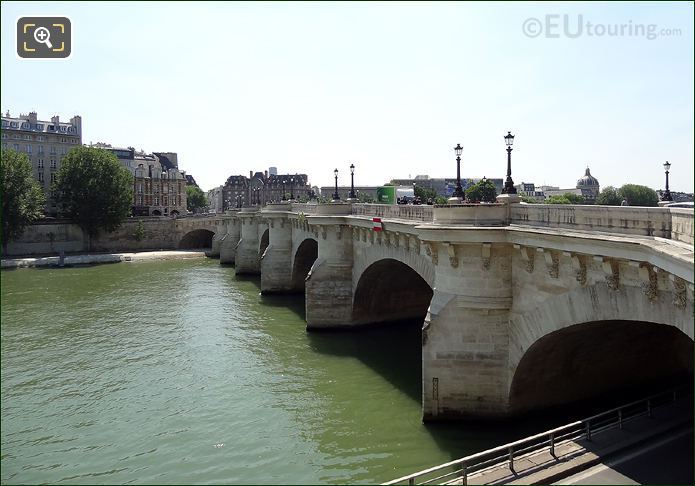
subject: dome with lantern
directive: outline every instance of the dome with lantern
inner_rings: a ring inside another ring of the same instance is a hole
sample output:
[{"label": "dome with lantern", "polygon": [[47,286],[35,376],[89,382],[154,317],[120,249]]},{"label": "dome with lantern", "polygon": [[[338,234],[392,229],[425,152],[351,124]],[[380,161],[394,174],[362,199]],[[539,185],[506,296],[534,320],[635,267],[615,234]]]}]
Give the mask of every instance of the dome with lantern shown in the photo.
[{"label": "dome with lantern", "polygon": [[581,190],[583,195],[587,201],[594,201],[598,195],[600,191],[600,187],[599,182],[595,177],[591,175],[589,167],[587,166],[584,176],[578,179],[577,183],[576,188]]}]

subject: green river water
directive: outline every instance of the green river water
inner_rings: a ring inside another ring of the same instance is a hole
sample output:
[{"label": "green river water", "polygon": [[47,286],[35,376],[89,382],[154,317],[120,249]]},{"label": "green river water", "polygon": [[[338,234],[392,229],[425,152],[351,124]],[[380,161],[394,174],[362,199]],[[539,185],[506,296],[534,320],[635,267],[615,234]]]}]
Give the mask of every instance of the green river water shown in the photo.
[{"label": "green river water", "polygon": [[306,333],[303,296],[271,297],[259,295],[260,280],[236,277],[233,268],[221,266],[217,260],[200,259],[126,263],[86,267],[2,271],[1,313],[2,429],[1,479],[3,484],[34,483],[102,484],[109,483],[379,483],[541,430],[550,423],[467,423],[423,425],[420,418],[421,348],[420,325],[404,324],[350,332]]}]

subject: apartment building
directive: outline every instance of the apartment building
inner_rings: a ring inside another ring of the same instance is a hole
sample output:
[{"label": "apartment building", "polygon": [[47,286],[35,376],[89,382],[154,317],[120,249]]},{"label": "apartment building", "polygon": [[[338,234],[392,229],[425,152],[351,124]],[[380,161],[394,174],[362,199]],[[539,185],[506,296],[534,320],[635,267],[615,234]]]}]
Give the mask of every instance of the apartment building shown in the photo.
[{"label": "apartment building", "polygon": [[82,145],[82,120],[79,115],[75,115],[67,122],[61,122],[58,115],[51,117],[50,121],[46,120],[39,120],[36,111],[13,117],[8,110],[2,118],[2,149],[12,148],[17,151],[25,153],[31,162],[34,176],[48,197],[44,212],[49,215],[57,215],[57,209],[55,200],[51,191],[51,183],[55,181],[57,172],[60,168],[62,160],[72,147]]}]

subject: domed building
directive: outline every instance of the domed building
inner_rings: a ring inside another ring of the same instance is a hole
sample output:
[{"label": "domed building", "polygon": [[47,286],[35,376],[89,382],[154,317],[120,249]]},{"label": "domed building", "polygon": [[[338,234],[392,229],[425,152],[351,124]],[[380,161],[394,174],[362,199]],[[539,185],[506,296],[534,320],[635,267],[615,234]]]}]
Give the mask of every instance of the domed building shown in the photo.
[{"label": "domed building", "polygon": [[585,199],[587,203],[593,204],[595,201],[600,191],[600,187],[599,182],[596,178],[591,175],[589,167],[587,167],[584,176],[580,178],[577,182],[576,188],[581,190],[581,194]]}]

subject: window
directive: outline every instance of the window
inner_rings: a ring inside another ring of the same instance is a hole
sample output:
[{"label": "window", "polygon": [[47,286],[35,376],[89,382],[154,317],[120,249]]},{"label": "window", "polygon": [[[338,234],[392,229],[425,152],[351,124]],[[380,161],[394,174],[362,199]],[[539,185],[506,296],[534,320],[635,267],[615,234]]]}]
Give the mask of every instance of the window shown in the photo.
[{"label": "window", "polygon": [[33,153],[32,152],[32,147],[31,145],[27,145],[26,148],[26,152],[29,154]]},{"label": "window", "polygon": [[21,128],[24,129],[30,129],[30,123],[26,122],[24,122],[21,124]]},{"label": "window", "polygon": [[50,153],[52,154],[56,154],[56,150],[55,146],[52,145],[50,149]]},{"label": "window", "polygon": [[20,138],[21,140],[21,136],[18,134],[13,134],[12,138],[15,139],[19,140]]},{"label": "window", "polygon": [[14,144],[13,146],[15,151],[19,151],[19,144]]},{"label": "window", "polygon": [[143,200],[142,196],[138,196],[137,199],[137,205],[141,206],[143,204]]},{"label": "window", "polygon": [[142,194],[143,190],[143,187],[141,183],[139,184],[138,184],[137,188],[137,192],[140,194]]},{"label": "window", "polygon": [[38,152],[39,154],[43,154],[44,153],[44,149],[43,145],[39,145],[38,148]]},{"label": "window", "polygon": [[43,130],[43,124],[37,124],[36,123],[35,128],[38,130]]},{"label": "window", "polygon": [[51,183],[54,183],[56,179],[56,175],[55,173],[51,173]]},{"label": "window", "polygon": [[44,160],[42,159],[38,159],[38,169],[43,169],[44,167]]},{"label": "window", "polygon": [[53,125],[49,125],[48,128],[49,131],[55,131],[56,129],[57,128]]},{"label": "window", "polygon": [[14,121],[13,120],[10,124],[11,127],[14,128],[18,128],[18,123]]},{"label": "window", "polygon": [[159,205],[159,200],[158,196],[155,196],[154,199],[154,204],[155,206]]},{"label": "window", "polygon": [[32,136],[30,135],[24,135],[24,140],[31,140],[32,138]]},{"label": "window", "polygon": [[37,135],[37,140],[40,141],[45,141],[46,139],[46,137],[42,135],[38,136]]},{"label": "window", "polygon": [[57,164],[55,159],[51,159],[50,162],[50,167],[51,169],[55,169],[57,168]]},{"label": "window", "polygon": [[39,172],[38,175],[38,181],[40,182],[44,182],[44,174],[43,172]]},{"label": "window", "polygon": [[66,132],[66,127],[64,126],[60,126],[59,129],[62,132]]}]

